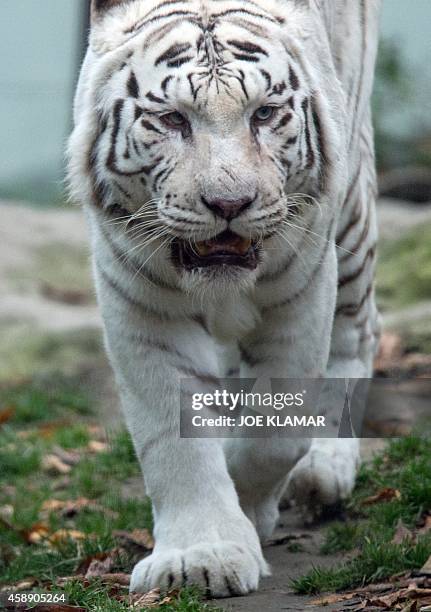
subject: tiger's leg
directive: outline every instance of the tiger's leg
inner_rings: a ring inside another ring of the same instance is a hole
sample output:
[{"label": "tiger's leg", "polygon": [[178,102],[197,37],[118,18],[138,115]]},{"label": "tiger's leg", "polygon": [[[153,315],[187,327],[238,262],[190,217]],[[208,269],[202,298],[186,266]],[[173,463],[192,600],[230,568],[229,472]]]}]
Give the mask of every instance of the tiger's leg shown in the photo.
[{"label": "tiger's leg", "polygon": [[[373,285],[377,232],[375,213],[373,181],[368,179],[364,163],[364,176],[358,178],[354,189],[350,189],[350,199],[344,204],[345,218],[341,218],[338,236],[338,294],[327,375],[330,378],[371,379],[373,370],[373,361],[377,346],[379,331],[379,320],[375,302]],[[309,453],[296,465],[289,478],[287,488],[284,496],[286,500],[295,499],[297,503],[309,505],[312,496],[315,505],[331,505],[348,496],[352,491],[359,462],[360,440],[352,438],[338,439],[314,439]],[[361,414],[354,414],[355,418],[360,426]],[[368,177],[373,177],[372,167],[368,172]]]},{"label": "tiger's leg", "polygon": [[199,321],[182,313],[176,318],[156,310],[151,302],[145,303],[145,292],[138,293],[139,279],[127,283],[127,271],[115,276],[105,258],[95,266],[99,297],[105,323],[107,348],[117,377],[127,422],[144,475],[147,492],[153,503],[155,546],[153,553],[134,567],[131,580],[131,591],[146,592],[154,587],[169,588],[193,583],[217,597],[248,593],[257,588],[259,577],[267,572],[255,528],[241,510],[233,483],[228,473],[221,443],[216,440],[194,439],[179,439],[179,379],[193,376],[204,381],[217,376],[217,361],[210,336]]},{"label": "tiger's leg", "polygon": [[[278,290],[266,284],[262,286],[261,301],[262,322],[256,330],[241,342],[243,362],[242,376],[253,378],[320,378],[326,373],[331,341],[331,335],[337,288],[337,264],[334,244],[326,240],[319,256],[311,259],[308,265],[308,276],[304,274],[303,260],[297,260],[295,277],[276,279]],[[310,448],[311,439],[267,438],[263,439],[230,439],[226,441],[225,448],[229,469],[238,491],[242,507],[254,523],[261,539],[269,537],[275,526],[278,515],[278,505],[286,482],[287,474]]]}]

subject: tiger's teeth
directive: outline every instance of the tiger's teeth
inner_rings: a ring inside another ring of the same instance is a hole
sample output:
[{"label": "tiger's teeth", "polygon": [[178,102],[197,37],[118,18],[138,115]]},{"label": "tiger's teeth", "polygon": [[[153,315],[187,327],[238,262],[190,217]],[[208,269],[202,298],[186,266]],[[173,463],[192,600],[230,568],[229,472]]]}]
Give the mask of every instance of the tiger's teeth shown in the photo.
[{"label": "tiger's teeth", "polygon": [[199,256],[204,257],[209,255],[211,251],[210,247],[204,242],[199,242],[201,243],[196,243],[195,247],[197,252]]},{"label": "tiger's teeth", "polygon": [[199,242],[195,244],[195,251],[198,256],[203,257],[219,253],[227,253],[236,254],[241,256],[246,255],[252,244],[251,239],[237,237],[236,239],[230,242],[212,240]]},{"label": "tiger's teeth", "polygon": [[251,239],[247,239],[243,238],[238,246],[238,249],[241,254],[246,254],[248,250],[249,250],[252,244],[252,243]]}]

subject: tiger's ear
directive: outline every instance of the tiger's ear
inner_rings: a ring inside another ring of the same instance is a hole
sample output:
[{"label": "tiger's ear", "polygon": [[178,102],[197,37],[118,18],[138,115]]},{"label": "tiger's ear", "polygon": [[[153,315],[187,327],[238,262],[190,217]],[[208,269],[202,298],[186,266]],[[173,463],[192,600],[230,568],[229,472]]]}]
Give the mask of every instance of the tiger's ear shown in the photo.
[{"label": "tiger's ear", "polygon": [[129,3],[133,0],[91,0],[91,16],[93,20],[102,15],[107,11],[112,8],[119,5]]}]

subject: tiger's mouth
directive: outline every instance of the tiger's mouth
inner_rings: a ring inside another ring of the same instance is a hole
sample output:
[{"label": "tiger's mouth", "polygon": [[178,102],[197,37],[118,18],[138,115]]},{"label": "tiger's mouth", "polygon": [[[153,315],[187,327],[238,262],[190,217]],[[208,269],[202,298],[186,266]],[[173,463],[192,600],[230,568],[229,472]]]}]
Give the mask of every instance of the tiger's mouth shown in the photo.
[{"label": "tiger's mouth", "polygon": [[172,253],[174,261],[178,266],[188,270],[193,270],[199,268],[205,268],[211,266],[234,266],[252,270],[256,269],[259,262],[259,258],[260,246],[258,242],[251,239],[241,237],[228,229],[212,239],[191,244],[181,240],[175,240],[172,246]]}]

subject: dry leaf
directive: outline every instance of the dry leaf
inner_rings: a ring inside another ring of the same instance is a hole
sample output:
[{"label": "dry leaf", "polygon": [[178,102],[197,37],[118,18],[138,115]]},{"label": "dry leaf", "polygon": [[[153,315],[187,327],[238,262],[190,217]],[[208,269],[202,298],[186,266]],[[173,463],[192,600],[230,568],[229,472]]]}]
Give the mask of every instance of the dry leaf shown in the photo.
[{"label": "dry leaf", "polygon": [[109,448],[108,444],[104,442],[102,442],[98,440],[92,440],[88,443],[87,448],[87,450],[92,453],[99,453],[107,451]]},{"label": "dry leaf", "polygon": [[429,557],[425,564],[423,566],[420,570],[420,574],[426,575],[427,576],[431,576],[431,557]]},{"label": "dry leaf", "polygon": [[377,494],[364,499],[362,502],[363,505],[371,505],[377,503],[390,501],[393,499],[401,499],[401,494],[399,490],[390,487],[386,487],[378,492]]},{"label": "dry leaf", "polygon": [[155,607],[160,605],[160,599],[161,595],[159,587],[150,591],[145,594],[133,594],[128,597],[129,604],[132,608],[145,607]]},{"label": "dry leaf", "polygon": [[106,552],[101,552],[90,555],[81,561],[75,573],[85,576],[93,560],[97,560],[102,561],[109,557],[113,558],[118,554],[120,549],[113,549],[112,551]]},{"label": "dry leaf", "polygon": [[57,499],[48,500],[42,505],[41,512],[43,514],[48,515],[52,512],[59,512],[62,516],[70,518],[84,510],[89,510],[103,513],[106,516],[114,519],[118,517],[118,513],[104,507],[92,500],[90,500],[84,497],[81,497],[75,500],[55,500]]},{"label": "dry leaf", "polygon": [[77,451],[66,450],[58,446],[53,446],[52,453],[57,456],[60,460],[68,465],[73,466],[77,464],[81,459],[81,454]]},{"label": "dry leaf", "polygon": [[42,468],[47,472],[53,475],[65,475],[71,472],[71,467],[62,461],[55,455],[51,454],[45,456],[42,462]]},{"label": "dry leaf", "polygon": [[87,579],[91,578],[98,577],[108,574],[112,569],[114,565],[115,561],[112,557],[106,556],[106,558],[102,560],[97,559],[93,559],[90,564],[85,575]]},{"label": "dry leaf", "polygon": [[[110,573],[97,576],[97,579],[102,582],[108,583],[111,585],[116,585],[120,587],[128,587],[130,584],[130,575],[123,573]],[[89,580],[86,576],[80,575],[74,575],[58,578],[55,583],[58,586],[62,587],[69,582],[77,581],[84,584],[89,584]]]},{"label": "dry leaf", "polygon": [[414,540],[414,534],[406,527],[401,519],[399,519],[397,524],[393,538],[391,543],[397,544],[401,544],[405,541],[410,541],[410,542]]},{"label": "dry leaf", "polygon": [[47,500],[42,504],[41,511],[44,512],[52,512],[57,511],[63,509],[66,502],[54,499],[50,499],[52,500]]},{"label": "dry leaf", "polygon": [[344,601],[353,600],[351,599],[357,598],[357,593],[347,593],[345,594],[338,594],[328,595],[318,599],[312,601],[307,605],[314,606],[325,606]]},{"label": "dry leaf", "polygon": [[37,430],[37,435],[45,439],[51,439],[55,433],[61,428],[68,427],[71,423],[71,419],[57,419],[59,420],[52,421],[46,424],[41,425]]},{"label": "dry leaf", "polygon": [[54,484],[52,488],[53,493],[54,492],[59,491],[67,489],[70,485],[71,480],[69,476],[63,476],[63,477],[57,480]]},{"label": "dry leaf", "polygon": [[0,425],[2,425],[10,420],[13,416],[15,412],[15,408],[13,407],[7,407],[1,410],[0,411]]},{"label": "dry leaf", "polygon": [[425,518],[425,521],[423,526],[417,531],[418,535],[424,535],[428,533],[431,529],[431,515],[427,515]]},{"label": "dry leaf", "polygon": [[38,580],[34,578],[27,578],[29,579],[22,580],[12,585],[5,585],[0,588],[0,592],[11,591],[13,592],[18,591],[27,590],[32,588],[38,584]]},{"label": "dry leaf", "polygon": [[27,530],[23,532],[23,536],[27,542],[33,544],[37,544],[43,541],[47,538],[49,534],[49,530],[48,526],[44,523],[38,522],[31,527]]},{"label": "dry leaf", "polygon": [[144,549],[148,551],[154,549],[154,541],[153,537],[150,532],[146,529],[136,529],[131,532],[121,530],[117,530],[113,532],[113,536],[121,541],[122,544],[126,547],[131,545],[139,547]]},{"label": "dry leaf", "polygon": [[61,543],[68,540],[74,540],[72,541],[82,540],[87,538],[86,534],[80,531],[71,529],[59,529],[49,536],[49,542],[54,545]]},{"label": "dry leaf", "polygon": [[420,589],[415,587],[413,588],[409,588],[405,590],[406,596],[413,599],[431,598],[431,589],[429,588],[424,588]]},{"label": "dry leaf", "polygon": [[125,597],[118,597],[119,601],[127,601],[131,609],[142,608],[141,607],[158,609],[162,606],[168,604],[172,604],[177,597],[180,591],[176,590],[170,591],[162,600],[161,598],[160,589],[157,588],[145,594],[131,594]]},{"label": "dry leaf", "polygon": [[14,507],[10,504],[6,504],[2,506],[0,506],[0,516],[3,520],[7,521],[13,517],[14,511]]}]

